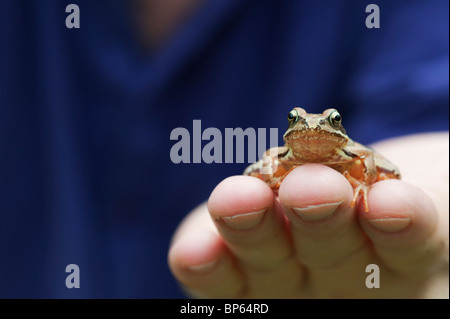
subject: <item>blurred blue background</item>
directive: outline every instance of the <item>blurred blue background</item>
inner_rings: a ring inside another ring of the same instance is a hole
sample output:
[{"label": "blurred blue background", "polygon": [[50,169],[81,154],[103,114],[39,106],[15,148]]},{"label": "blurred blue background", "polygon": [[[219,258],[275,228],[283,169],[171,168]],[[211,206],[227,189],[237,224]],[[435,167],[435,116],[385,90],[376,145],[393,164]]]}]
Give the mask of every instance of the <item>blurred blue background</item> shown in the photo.
[{"label": "blurred blue background", "polygon": [[[158,0],[154,0],[153,14],[136,21],[136,1],[8,1],[0,2],[0,277],[0,298],[179,298],[184,296],[169,272],[166,259],[171,236],[181,219],[194,207],[206,199],[216,184],[229,175],[241,174],[247,164],[173,164],[170,160],[170,132],[178,126],[192,131],[192,120],[201,119],[203,128],[216,127],[223,132],[226,127],[279,128],[280,139],[287,125],[286,116],[293,106],[301,106],[312,112],[322,112],[325,108],[336,107],[343,116],[343,123],[350,137],[363,143],[411,133],[445,130],[449,127],[448,1],[390,1],[208,0],[198,1],[163,40],[138,31],[148,27],[156,29]],[[73,262],[81,268],[81,289],[67,289],[65,267]],[[375,2],[381,10],[380,29],[365,28],[366,6]],[[65,7],[75,2],[81,10],[79,29],[67,29]]]}]

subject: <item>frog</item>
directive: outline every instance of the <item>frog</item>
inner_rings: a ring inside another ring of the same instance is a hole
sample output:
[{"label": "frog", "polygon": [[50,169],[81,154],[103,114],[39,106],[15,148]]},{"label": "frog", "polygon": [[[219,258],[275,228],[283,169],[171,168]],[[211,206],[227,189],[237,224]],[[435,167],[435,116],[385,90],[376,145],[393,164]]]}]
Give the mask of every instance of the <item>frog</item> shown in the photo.
[{"label": "frog", "polygon": [[354,207],[362,199],[365,212],[369,212],[368,193],[371,187],[377,182],[388,179],[402,179],[399,169],[386,158],[372,148],[356,142],[349,138],[343,126],[341,114],[334,108],[328,108],[321,114],[311,114],[301,107],[295,107],[288,114],[288,127],[283,137],[285,146],[269,148],[260,160],[248,166],[242,175],[257,177],[262,180],[277,194],[283,179],[294,169],[299,166],[310,163],[316,163],[328,166],[345,176],[353,188],[353,196],[350,206]]}]

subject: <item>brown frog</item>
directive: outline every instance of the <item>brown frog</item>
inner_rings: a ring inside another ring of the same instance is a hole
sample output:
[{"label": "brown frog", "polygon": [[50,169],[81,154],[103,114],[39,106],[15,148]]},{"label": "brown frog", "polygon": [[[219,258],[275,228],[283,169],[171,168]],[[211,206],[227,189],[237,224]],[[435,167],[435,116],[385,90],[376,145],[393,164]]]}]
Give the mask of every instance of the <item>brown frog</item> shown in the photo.
[{"label": "brown frog", "polygon": [[283,179],[296,167],[308,163],[318,163],[331,167],[344,175],[353,186],[354,194],[351,206],[355,206],[360,194],[362,193],[365,211],[369,211],[367,196],[370,186],[381,180],[390,179],[400,179],[401,175],[397,167],[374,150],[350,139],[342,125],[342,117],[336,109],[327,109],[321,114],[310,114],[301,108],[294,108],[288,115],[289,126],[283,137],[286,146],[271,148],[265,152],[263,159],[251,165],[244,171],[244,175],[255,176],[266,182],[277,193]]}]

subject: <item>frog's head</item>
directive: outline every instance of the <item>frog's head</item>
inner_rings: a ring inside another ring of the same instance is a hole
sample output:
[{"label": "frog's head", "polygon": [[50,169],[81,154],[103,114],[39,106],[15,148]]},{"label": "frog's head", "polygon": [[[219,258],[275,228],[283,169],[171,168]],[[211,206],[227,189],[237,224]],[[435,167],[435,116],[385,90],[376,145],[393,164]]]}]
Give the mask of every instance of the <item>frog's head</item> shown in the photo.
[{"label": "frog's head", "polygon": [[349,140],[345,130],[342,124],[342,117],[336,109],[327,109],[321,114],[308,114],[304,109],[296,107],[288,115],[288,119],[289,125],[287,130],[283,137],[286,144],[292,151],[295,155],[307,158],[319,158],[335,152],[345,146]]}]

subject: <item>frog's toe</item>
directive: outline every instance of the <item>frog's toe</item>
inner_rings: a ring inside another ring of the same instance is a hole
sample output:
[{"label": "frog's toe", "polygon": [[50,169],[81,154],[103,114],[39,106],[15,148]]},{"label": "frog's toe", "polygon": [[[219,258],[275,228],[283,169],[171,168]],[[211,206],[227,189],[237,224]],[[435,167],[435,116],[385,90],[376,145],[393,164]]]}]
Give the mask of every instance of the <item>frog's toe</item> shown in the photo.
[{"label": "frog's toe", "polygon": [[345,176],[348,181],[349,181],[353,188],[356,188],[361,184],[357,179],[350,175],[350,174],[347,170],[343,172],[344,178]]},{"label": "frog's toe", "polygon": [[362,190],[363,194],[363,201],[366,214],[368,212],[369,212],[368,198],[368,194],[369,186],[365,186],[365,184]]},{"label": "frog's toe", "polygon": [[361,188],[359,184],[356,189],[354,191],[354,195],[351,203],[351,207],[354,207],[355,206],[359,196],[360,188]]},{"label": "frog's toe", "polygon": [[369,211],[368,198],[368,194],[369,186],[368,186],[362,183],[358,184],[354,191],[354,195],[351,203],[351,207],[354,207],[356,204],[358,200],[360,193],[362,193],[363,199],[365,213]]}]

